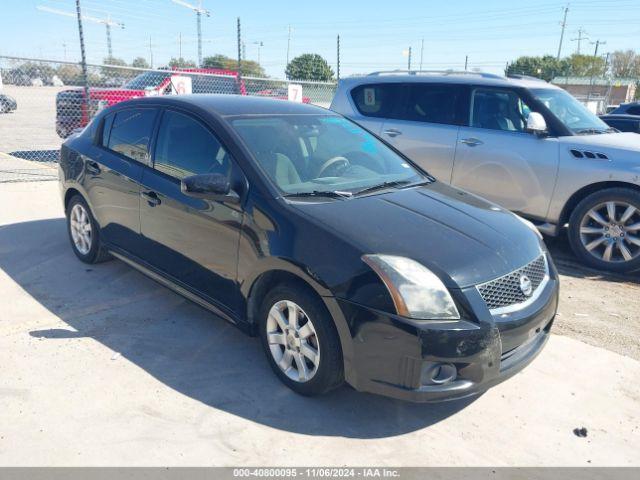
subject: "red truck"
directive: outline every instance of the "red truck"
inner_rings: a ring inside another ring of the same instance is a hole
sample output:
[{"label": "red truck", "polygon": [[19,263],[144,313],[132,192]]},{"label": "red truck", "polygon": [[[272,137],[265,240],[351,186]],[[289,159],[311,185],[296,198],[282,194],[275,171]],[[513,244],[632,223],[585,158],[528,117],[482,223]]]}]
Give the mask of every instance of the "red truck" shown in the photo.
[{"label": "red truck", "polygon": [[184,83],[183,78],[188,76],[191,80],[191,93],[210,93],[247,95],[246,87],[237,72],[229,70],[201,68],[158,70],[145,72],[135,77],[119,88],[89,88],[89,101],[85,102],[85,91],[82,87],[62,91],[57,94],[56,101],[56,132],[62,138],[66,138],[76,129],[84,127],[98,110],[123,101],[139,97],[182,93],[180,85]]}]

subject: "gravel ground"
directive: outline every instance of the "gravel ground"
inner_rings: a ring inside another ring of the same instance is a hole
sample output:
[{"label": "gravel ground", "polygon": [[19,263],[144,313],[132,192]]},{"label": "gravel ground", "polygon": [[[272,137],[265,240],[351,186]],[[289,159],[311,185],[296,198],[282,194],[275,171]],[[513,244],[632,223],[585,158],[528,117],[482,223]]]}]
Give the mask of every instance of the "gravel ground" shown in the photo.
[{"label": "gravel ground", "polygon": [[587,268],[579,264],[570,250],[565,237],[545,239],[561,276],[561,290],[559,311],[554,326],[554,333],[569,336],[594,346],[598,346],[640,360],[640,277],[638,273],[626,275],[609,274]]}]

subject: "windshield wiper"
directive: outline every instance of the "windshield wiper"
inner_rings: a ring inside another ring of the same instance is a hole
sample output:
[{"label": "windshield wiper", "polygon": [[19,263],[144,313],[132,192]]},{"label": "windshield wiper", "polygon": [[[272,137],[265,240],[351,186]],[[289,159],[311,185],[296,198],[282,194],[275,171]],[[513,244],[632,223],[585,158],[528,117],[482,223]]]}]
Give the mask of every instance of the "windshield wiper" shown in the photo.
[{"label": "windshield wiper", "polygon": [[323,191],[316,190],[308,192],[300,192],[288,193],[283,196],[286,197],[318,197],[341,198],[349,198],[353,195],[352,192],[346,191]]},{"label": "windshield wiper", "polygon": [[390,188],[400,187],[405,188],[417,186],[426,184],[431,183],[431,180],[424,180],[416,182],[412,182],[408,180],[399,180],[397,181],[391,181],[385,182],[368,187],[360,190],[354,193],[354,195],[359,195],[368,193],[383,189]]},{"label": "windshield wiper", "polygon": [[593,128],[582,128],[580,129],[575,130],[575,133],[579,135],[584,134],[601,134],[605,133],[611,129],[601,130]]}]

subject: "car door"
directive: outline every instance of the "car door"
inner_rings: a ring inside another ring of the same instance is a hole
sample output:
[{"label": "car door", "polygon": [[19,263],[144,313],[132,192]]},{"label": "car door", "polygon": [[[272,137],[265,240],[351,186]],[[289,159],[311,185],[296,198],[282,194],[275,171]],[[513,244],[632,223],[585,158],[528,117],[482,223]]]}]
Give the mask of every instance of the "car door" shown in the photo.
[{"label": "car door", "polygon": [[555,185],[559,159],[559,144],[557,138],[550,136],[538,136],[526,131],[526,118],[532,110],[516,91],[509,89],[486,87],[473,87],[471,93],[468,125],[460,127],[451,184],[489,199],[511,210],[533,217],[545,219]]},{"label": "car door", "polygon": [[139,202],[140,194],[140,183],[144,166],[149,160],[149,146],[157,111],[153,108],[132,108],[118,111],[105,117],[101,125],[101,130],[93,156],[85,160],[86,175],[84,184],[94,215],[101,227],[102,239],[108,243],[135,253],[139,249],[140,237]]},{"label": "car door", "polygon": [[186,113],[168,109],[162,113],[157,131],[153,156],[153,167],[145,168],[142,178],[140,217],[142,234],[146,248],[143,259],[187,288],[228,309],[233,313],[239,312],[239,293],[236,282],[238,245],[242,220],[242,211],[240,205],[189,197],[181,192],[181,179],[195,174],[214,173],[237,177],[241,173],[212,131],[200,120]]},{"label": "car door", "polygon": [[404,93],[400,105],[384,123],[381,132],[382,137],[435,177],[444,182],[450,183],[452,174],[461,116],[462,102],[464,98],[465,88],[457,84],[414,83],[403,86]]}]

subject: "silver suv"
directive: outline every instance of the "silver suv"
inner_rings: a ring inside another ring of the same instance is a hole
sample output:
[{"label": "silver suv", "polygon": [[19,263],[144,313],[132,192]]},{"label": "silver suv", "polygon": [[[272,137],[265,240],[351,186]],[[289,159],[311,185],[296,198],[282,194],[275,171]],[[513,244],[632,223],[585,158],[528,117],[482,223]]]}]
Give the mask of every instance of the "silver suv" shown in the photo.
[{"label": "silver suv", "polygon": [[608,126],[564,90],[537,79],[519,76],[509,78],[488,74],[460,72],[379,72],[367,76],[343,79],[339,85],[330,108],[352,119],[388,142],[440,180],[483,196],[531,220],[543,234],[556,236],[567,223],[570,243],[577,256],[590,266],[615,271],[640,270],[640,134],[621,133]]}]

